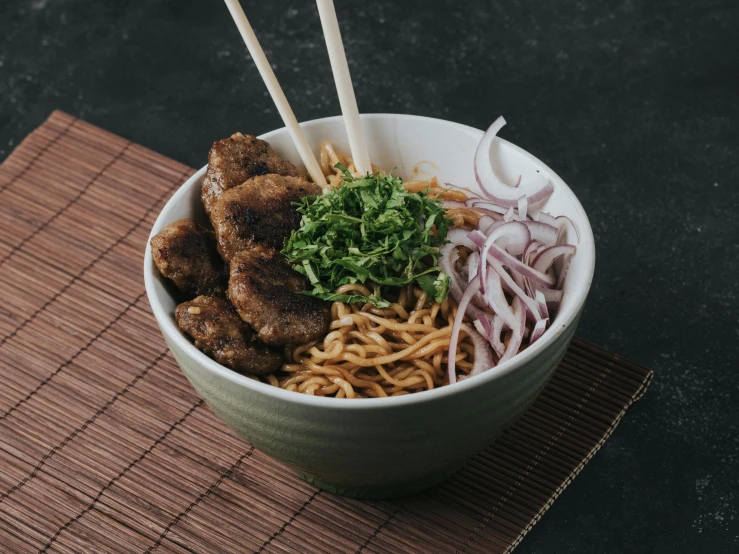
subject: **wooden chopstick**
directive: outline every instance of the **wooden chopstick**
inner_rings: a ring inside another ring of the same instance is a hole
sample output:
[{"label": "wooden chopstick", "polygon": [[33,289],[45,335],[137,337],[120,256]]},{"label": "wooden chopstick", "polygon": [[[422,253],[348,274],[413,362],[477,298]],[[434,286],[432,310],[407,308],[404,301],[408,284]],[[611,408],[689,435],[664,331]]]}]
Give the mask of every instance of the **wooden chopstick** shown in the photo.
[{"label": "wooden chopstick", "polygon": [[256,66],[276,106],[306,168],[315,184],[326,188],[328,185],[319,164],[308,143],[276,77],[244,12],[238,0],[224,0]]},{"label": "wooden chopstick", "polygon": [[352,158],[356,169],[362,175],[372,172],[369,154],[362,130],[362,126],[343,44],[334,5],[333,0],[317,0],[317,5],[329,55],[330,61],[349,141]]}]

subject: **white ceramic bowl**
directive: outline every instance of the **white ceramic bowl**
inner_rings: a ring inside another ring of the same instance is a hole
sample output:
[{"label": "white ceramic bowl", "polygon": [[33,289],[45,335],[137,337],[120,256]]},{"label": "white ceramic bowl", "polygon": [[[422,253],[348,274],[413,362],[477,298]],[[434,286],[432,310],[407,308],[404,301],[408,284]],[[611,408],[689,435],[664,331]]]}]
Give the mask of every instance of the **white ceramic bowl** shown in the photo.
[{"label": "white ceramic bowl", "polygon": [[[450,386],[399,397],[355,400],[315,397],[282,390],[247,378],[221,366],[196,349],[178,328],[174,319],[175,301],[153,263],[149,246],[145,258],[145,284],[151,307],[165,339],[183,372],[208,405],[236,432],[259,449],[318,486],[339,493],[376,498],[408,494],[439,482],[487,445],[529,406],[549,380],[572,338],[592,280],[595,257],[592,232],[585,211],[571,190],[548,166],[518,147],[498,138],[492,147],[498,174],[513,181],[520,173],[525,181],[539,172],[551,180],[556,190],[543,208],[554,215],[568,215],[580,230],[580,242],[569,273],[559,314],[540,340],[509,361],[481,375]],[[378,167],[395,168],[400,177],[411,177],[419,167],[443,181],[474,188],[473,155],[482,131],[447,121],[407,115],[374,114],[361,116],[372,160]],[[204,167],[184,183],[162,210],[151,232],[154,236],[166,225],[181,218],[205,219],[199,193]],[[321,140],[328,139],[344,152],[349,150],[341,117],[310,121],[302,125],[308,140],[316,151]],[[296,164],[301,163],[285,128],[262,135],[280,155]]]}]

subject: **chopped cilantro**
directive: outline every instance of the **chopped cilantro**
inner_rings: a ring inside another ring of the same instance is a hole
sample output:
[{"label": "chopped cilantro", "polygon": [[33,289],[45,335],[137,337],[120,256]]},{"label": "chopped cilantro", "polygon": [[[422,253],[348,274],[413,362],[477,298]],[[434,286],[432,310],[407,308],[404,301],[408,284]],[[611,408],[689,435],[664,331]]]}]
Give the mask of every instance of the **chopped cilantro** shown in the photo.
[{"label": "chopped cilantro", "polygon": [[[302,216],[299,230],[293,231],[282,251],[296,271],[306,276],[314,288],[304,293],[321,299],[351,303],[369,301],[378,307],[386,307],[391,304],[381,296],[385,286],[399,286],[415,283],[438,302],[447,296],[450,278],[437,267],[440,246],[444,244],[450,223],[440,201],[429,198],[426,192],[411,193],[404,189],[400,178],[377,173],[355,178],[344,167],[336,164],[344,173],[342,184],[321,195],[304,197],[297,205]],[[368,298],[357,294],[338,294],[334,292],[340,285],[379,283],[379,293]]]}]

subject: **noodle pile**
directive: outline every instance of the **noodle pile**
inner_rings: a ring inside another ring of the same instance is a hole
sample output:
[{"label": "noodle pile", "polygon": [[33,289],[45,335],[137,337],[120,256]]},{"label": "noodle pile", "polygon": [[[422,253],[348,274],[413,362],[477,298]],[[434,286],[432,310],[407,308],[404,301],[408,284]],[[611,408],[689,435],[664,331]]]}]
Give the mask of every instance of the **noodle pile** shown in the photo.
[{"label": "noodle pile", "polygon": [[[396,396],[434,388],[448,383],[447,364],[452,327],[457,306],[450,297],[439,303],[430,301],[424,291],[414,286],[398,287],[397,296],[389,308],[379,309],[371,304],[334,302],[331,309],[332,319],[329,332],[323,340],[286,348],[287,361],[278,372],[260,378],[264,381],[284,389],[313,395],[351,398]],[[334,167],[339,162],[356,176],[357,172],[350,157],[335,150],[329,141],[324,141],[320,149],[320,165],[331,187],[341,185],[342,170]],[[403,187],[412,192],[429,190],[429,196],[446,200],[463,201],[468,197],[463,191],[442,188],[434,176],[431,180],[406,182]],[[472,371],[474,360],[474,347],[469,337],[462,330],[455,359],[457,370],[464,374]],[[472,229],[476,227],[480,214],[462,207],[447,209],[447,217],[458,227]],[[359,283],[341,286],[336,292],[340,294],[352,293],[369,296],[374,292]],[[381,171],[373,165],[373,171]]]},{"label": "noodle pile", "polygon": [[[352,398],[394,396],[435,388],[448,382],[446,367],[451,333],[456,307],[448,298],[440,303],[429,303],[425,292],[415,286],[401,287],[398,297],[389,308],[379,309],[370,304],[334,302],[332,306],[332,321],[329,332],[323,341],[299,345],[287,351],[289,362],[282,367],[282,375],[267,375],[266,380],[275,386],[309,394]],[[461,372],[469,373],[473,366],[474,347],[464,335],[457,350],[456,363]],[[369,295],[373,292],[359,284],[341,286],[336,292]]]}]

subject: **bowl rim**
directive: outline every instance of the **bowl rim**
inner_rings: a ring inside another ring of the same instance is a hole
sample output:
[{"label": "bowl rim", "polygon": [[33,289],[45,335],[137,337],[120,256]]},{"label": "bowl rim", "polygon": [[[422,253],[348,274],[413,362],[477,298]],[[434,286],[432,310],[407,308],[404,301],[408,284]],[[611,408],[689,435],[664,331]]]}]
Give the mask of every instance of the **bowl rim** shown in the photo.
[{"label": "bowl rim", "polygon": [[[556,327],[551,326],[537,342],[500,365],[472,378],[457,382],[452,386],[443,386],[431,390],[395,397],[369,398],[356,402],[334,398],[295,393],[246,377],[218,363],[196,348],[177,327],[172,316],[165,311],[157,294],[154,282],[156,271],[151,253],[150,239],[164,226],[163,221],[187,193],[194,181],[201,181],[208,165],[203,166],[183,183],[166,203],[158,215],[147,240],[144,263],[144,277],[146,293],[154,316],[167,342],[173,342],[196,363],[232,384],[246,388],[253,392],[291,403],[328,409],[357,410],[415,405],[457,395],[512,373],[534,358],[575,322],[583,307],[592,283],[595,263],[594,239],[588,217],[578,198],[565,182],[550,168],[536,157],[514,144],[501,138],[496,138],[518,153],[546,170],[558,181],[555,186],[563,186],[578,217],[575,222],[578,227],[580,238],[578,253],[586,258],[587,267],[583,283],[574,290],[575,300],[569,307],[557,314]],[[407,114],[374,113],[361,115],[361,120],[386,119],[402,119],[412,121],[430,121],[442,123],[481,137],[483,131],[470,126],[437,118]],[[343,119],[341,115],[306,121],[300,124],[304,129]],[[258,137],[267,140],[278,133],[285,132],[284,127],[263,134]]]}]

